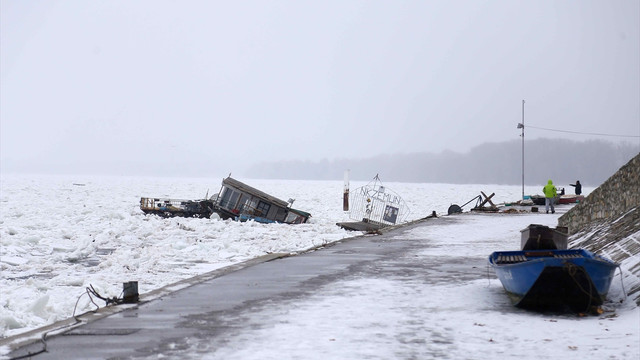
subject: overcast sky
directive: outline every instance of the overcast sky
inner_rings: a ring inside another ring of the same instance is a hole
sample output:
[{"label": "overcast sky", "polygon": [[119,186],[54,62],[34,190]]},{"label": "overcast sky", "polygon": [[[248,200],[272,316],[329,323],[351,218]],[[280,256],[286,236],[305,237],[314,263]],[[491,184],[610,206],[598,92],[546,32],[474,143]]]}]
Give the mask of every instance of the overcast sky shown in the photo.
[{"label": "overcast sky", "polygon": [[454,151],[463,152],[480,143],[518,139],[524,98],[526,125],[577,132],[631,135],[637,138],[588,136],[528,128],[526,138],[563,137],[574,140],[599,139],[640,143],[640,6],[638,0],[588,1],[180,1],[1,1],[0,75],[1,171],[78,172],[110,171],[124,175],[135,169],[202,169],[201,175],[224,175],[264,160],[360,158],[381,154]]}]

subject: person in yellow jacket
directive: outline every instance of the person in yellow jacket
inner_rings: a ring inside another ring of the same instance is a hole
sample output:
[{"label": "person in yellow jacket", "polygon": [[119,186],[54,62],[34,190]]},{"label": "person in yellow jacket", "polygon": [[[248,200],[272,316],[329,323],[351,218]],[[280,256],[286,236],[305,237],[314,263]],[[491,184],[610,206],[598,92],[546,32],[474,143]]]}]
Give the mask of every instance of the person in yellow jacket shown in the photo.
[{"label": "person in yellow jacket", "polygon": [[545,196],[545,207],[547,215],[549,212],[549,206],[551,209],[553,215],[555,213],[554,204],[555,199],[557,195],[557,190],[556,188],[553,184],[552,180],[548,180],[548,184],[543,187],[543,192]]}]

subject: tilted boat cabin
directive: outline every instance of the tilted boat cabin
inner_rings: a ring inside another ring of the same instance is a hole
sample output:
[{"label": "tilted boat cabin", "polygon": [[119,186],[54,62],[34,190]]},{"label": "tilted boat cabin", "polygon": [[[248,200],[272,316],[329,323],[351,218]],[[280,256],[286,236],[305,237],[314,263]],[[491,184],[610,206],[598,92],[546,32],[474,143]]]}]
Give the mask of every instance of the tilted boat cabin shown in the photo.
[{"label": "tilted boat cabin", "polygon": [[252,220],[265,223],[276,222],[292,224],[296,224],[305,223],[311,215],[306,212],[291,208],[292,200],[286,202],[243,183],[230,177],[223,179],[221,188],[215,203],[214,210],[217,213],[224,219],[232,219],[242,221]]}]

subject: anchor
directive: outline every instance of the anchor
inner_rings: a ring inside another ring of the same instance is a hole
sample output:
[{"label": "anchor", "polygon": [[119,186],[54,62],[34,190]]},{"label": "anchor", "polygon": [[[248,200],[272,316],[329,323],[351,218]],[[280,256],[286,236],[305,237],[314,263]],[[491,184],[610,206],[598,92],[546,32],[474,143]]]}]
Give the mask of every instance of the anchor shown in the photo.
[{"label": "anchor", "polygon": [[[448,209],[448,213],[449,215],[462,212],[462,208],[472,202],[476,200],[476,205],[470,210],[475,211],[497,211],[497,207],[495,205],[490,199],[496,194],[494,193],[488,196],[481,190],[481,194],[473,198],[466,203],[461,206],[455,205],[457,204],[452,204]],[[485,207],[486,203],[490,203],[490,207]]]}]

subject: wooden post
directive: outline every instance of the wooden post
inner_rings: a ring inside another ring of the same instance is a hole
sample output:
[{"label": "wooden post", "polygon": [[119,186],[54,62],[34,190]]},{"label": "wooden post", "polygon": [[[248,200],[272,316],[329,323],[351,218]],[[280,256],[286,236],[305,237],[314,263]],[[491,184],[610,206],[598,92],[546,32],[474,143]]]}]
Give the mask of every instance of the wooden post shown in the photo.
[{"label": "wooden post", "polygon": [[349,211],[349,170],[346,170],[344,176],[344,183],[343,202],[343,211]]}]

